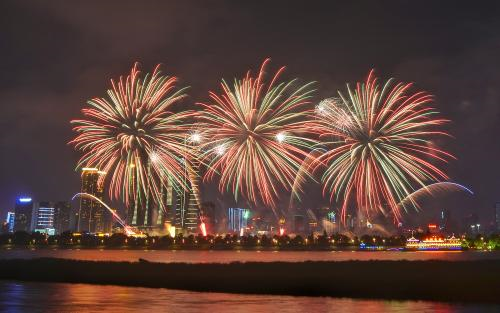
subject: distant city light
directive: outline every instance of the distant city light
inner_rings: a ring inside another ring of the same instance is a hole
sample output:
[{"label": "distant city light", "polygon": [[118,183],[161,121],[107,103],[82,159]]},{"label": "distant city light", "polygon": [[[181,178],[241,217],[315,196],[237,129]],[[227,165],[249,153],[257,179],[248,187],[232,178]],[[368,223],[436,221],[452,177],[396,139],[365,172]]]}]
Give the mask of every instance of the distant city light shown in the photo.
[{"label": "distant city light", "polygon": [[26,203],[26,202],[30,202],[33,200],[30,198],[19,198],[19,202]]}]

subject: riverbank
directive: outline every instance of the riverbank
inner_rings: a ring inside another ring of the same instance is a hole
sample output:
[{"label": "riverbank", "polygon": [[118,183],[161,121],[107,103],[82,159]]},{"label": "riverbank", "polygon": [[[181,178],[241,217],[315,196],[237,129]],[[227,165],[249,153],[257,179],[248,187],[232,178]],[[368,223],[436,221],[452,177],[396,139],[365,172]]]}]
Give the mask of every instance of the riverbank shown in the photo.
[{"label": "riverbank", "polygon": [[278,262],[260,263],[256,262],[221,264],[154,263],[148,262],[99,262],[43,258],[27,260],[0,260],[0,279],[51,282],[83,283],[177,289],[194,291],[286,295],[346,297],[353,298],[426,300],[456,302],[469,302],[500,303],[498,292],[500,288],[500,262],[496,260],[467,262],[457,261],[357,261],[329,262],[308,262],[292,263]]}]

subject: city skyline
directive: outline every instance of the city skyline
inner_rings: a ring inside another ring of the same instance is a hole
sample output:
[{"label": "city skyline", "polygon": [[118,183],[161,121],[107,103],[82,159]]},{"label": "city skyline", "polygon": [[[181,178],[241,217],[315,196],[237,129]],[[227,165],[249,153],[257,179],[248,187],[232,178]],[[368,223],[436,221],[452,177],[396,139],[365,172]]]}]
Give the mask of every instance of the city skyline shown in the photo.
[{"label": "city skyline", "polygon": [[0,9],[0,310],[19,312],[275,312],[500,312],[500,141],[500,1],[331,0],[327,1],[272,0],[263,1],[225,0],[1,0]]},{"label": "city skyline", "polygon": [[[272,34],[259,30],[266,44],[254,51],[238,54],[243,48],[236,48],[237,61],[205,52],[199,52],[198,58],[185,55],[186,51],[203,47],[203,43],[190,44],[188,40],[170,50],[145,37],[144,51],[135,47],[129,53],[119,50],[124,45],[119,41],[105,42],[104,55],[110,55],[118,48],[118,61],[109,64],[90,51],[85,52],[86,58],[68,72],[62,65],[36,58],[30,61],[35,71],[29,67],[20,67],[22,74],[13,76],[18,85],[6,81],[3,85],[8,100],[17,104],[6,109],[6,120],[23,117],[23,128],[6,123],[2,149],[10,152],[4,155],[0,197],[0,212],[2,216],[13,209],[14,201],[23,194],[28,194],[37,199],[68,199],[79,190],[79,173],[73,171],[78,155],[66,143],[72,136],[68,120],[78,115],[78,111],[90,97],[100,96],[108,80],[126,72],[135,60],[140,61],[146,70],[161,62],[168,72],[180,77],[183,85],[191,85],[190,97],[182,103],[190,108],[195,102],[207,100],[207,91],[216,88],[221,77],[242,76],[248,68],[256,68],[265,57],[271,57],[274,63],[288,65],[286,78],[301,77],[301,82],[318,80],[319,90],[315,103],[344,86],[345,82],[353,83],[360,80],[373,66],[384,79],[395,76],[402,81],[411,82],[435,95],[435,104],[444,116],[452,120],[449,131],[455,139],[443,141],[443,145],[459,158],[446,165],[450,178],[471,188],[475,193],[475,197],[459,196],[435,200],[436,204],[426,206],[428,213],[437,212],[444,207],[453,210],[460,216],[475,212],[483,219],[493,215],[492,207],[497,200],[499,169],[495,159],[499,152],[499,146],[487,138],[490,134],[498,133],[498,94],[495,90],[498,80],[490,71],[498,61],[482,51],[494,51],[498,40],[493,30],[499,23],[493,19],[496,11],[471,10],[467,16],[462,6],[445,9],[452,16],[464,16],[466,22],[456,30],[446,23],[454,20],[442,20],[443,5],[434,4],[424,15],[439,25],[443,30],[435,35],[427,29],[420,30],[408,23],[394,28],[390,22],[383,22],[374,29],[381,34],[391,35],[394,42],[403,41],[403,33],[415,39],[396,57],[385,51],[384,45],[370,47],[374,52],[361,61],[348,55],[354,51],[346,45],[329,41],[329,35],[316,20],[308,21],[320,40],[301,35],[299,26],[290,25],[293,35],[283,32],[281,44],[272,43]],[[20,4],[11,6],[13,10],[28,9],[38,19],[43,19],[41,12],[49,13],[55,22],[45,25],[46,29],[58,27],[57,23],[70,26],[67,31],[87,36],[93,31],[80,21],[76,12],[70,12],[76,18],[69,22],[54,6],[25,8]],[[77,49],[68,37],[63,37],[47,38],[54,48],[38,46],[39,51],[45,53],[54,52],[62,57],[69,52],[58,48]],[[234,15],[213,17],[202,21],[211,25],[225,19],[234,22],[238,18],[248,18],[247,14],[235,7]],[[314,207],[329,203],[327,198],[316,201],[317,194],[306,198],[304,206]],[[268,12],[263,12],[262,20],[284,32],[280,25],[273,24],[271,16],[277,7],[271,6]],[[179,9],[192,11],[195,16],[203,11],[201,5],[189,4],[177,5]],[[61,71],[56,75],[47,72],[48,80],[40,82],[40,68],[52,68]],[[214,186],[205,186],[209,199],[215,202],[220,198]],[[296,52],[286,52],[297,37],[305,45]],[[317,49],[317,58],[297,59],[301,52],[310,52]],[[250,43],[263,39],[243,28],[242,33],[249,36]],[[391,10],[403,10],[397,6],[385,10],[376,6],[372,9],[389,16]],[[355,5],[335,5],[334,8],[355,11]],[[438,41],[448,30],[451,34],[446,44]],[[160,26],[166,23],[158,17],[148,25]],[[477,55],[488,58],[489,62],[476,63]],[[474,82],[468,81],[464,73],[474,72]],[[191,35],[197,38],[206,33],[198,29]],[[451,53],[452,57],[442,64],[444,52]],[[203,65],[199,60],[211,60],[216,66]],[[350,34],[365,37],[354,26]],[[9,49],[15,64],[19,65],[20,59]],[[20,51],[21,57],[30,47],[28,43]],[[245,7],[252,13],[258,9],[249,4]],[[375,19],[362,15],[366,22],[375,23]],[[216,45],[210,48],[222,52],[225,47]],[[20,155],[26,158],[20,165],[15,161]],[[7,39],[15,40],[15,32],[11,30]],[[320,15],[321,7],[310,8]],[[349,36],[342,36],[344,42],[350,42]],[[221,45],[225,38],[215,37]],[[411,14],[409,21],[415,21],[415,15]],[[31,135],[39,140],[30,142]],[[297,12],[297,6],[292,5],[292,11]],[[30,81],[39,82],[30,87]],[[28,92],[19,91],[26,86]],[[126,9],[122,14],[132,14]],[[103,13],[109,8],[102,6]],[[109,30],[112,35],[117,30]],[[63,81],[73,81],[73,85]]]}]

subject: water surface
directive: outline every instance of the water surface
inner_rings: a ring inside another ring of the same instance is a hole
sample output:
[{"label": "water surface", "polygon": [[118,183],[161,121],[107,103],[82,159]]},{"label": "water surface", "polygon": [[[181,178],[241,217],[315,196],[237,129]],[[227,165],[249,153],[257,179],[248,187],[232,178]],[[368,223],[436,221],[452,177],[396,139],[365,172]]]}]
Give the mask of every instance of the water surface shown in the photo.
[{"label": "water surface", "polygon": [[246,250],[236,251],[198,250],[126,250],[82,249],[43,249],[0,249],[0,259],[50,257],[85,260],[108,261],[136,261],[140,258],[155,262],[225,263],[237,261],[244,262],[252,261],[263,262],[283,261],[288,262],[313,261],[335,261],[358,260],[428,260],[433,259],[454,261],[495,259],[500,261],[500,251],[491,252],[471,251],[421,251],[411,252],[389,251],[250,251]]},{"label": "water surface", "polygon": [[317,313],[328,312],[348,313],[353,312],[368,312],[372,313],[385,312],[393,313],[398,312],[411,312],[415,313],[426,312],[500,312],[500,306],[473,304],[454,304],[424,301],[393,301],[342,299],[322,297],[308,297],[245,295],[218,293],[201,293],[176,290],[78,284],[0,281],[0,311],[11,312],[173,312],[177,313],[212,312],[223,313],[278,312],[283,313],[306,312],[313,312]]}]

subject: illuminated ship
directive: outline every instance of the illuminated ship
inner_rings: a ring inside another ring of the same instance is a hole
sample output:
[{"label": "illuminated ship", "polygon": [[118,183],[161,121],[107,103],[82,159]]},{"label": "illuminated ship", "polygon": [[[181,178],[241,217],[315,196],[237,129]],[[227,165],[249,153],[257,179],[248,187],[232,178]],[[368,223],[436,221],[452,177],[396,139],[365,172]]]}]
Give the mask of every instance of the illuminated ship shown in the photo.
[{"label": "illuminated ship", "polygon": [[412,237],[407,240],[406,247],[407,250],[462,250],[462,245],[461,240],[453,236],[449,238],[443,238],[436,236],[432,236],[425,239],[421,241],[417,239],[412,236]]}]

